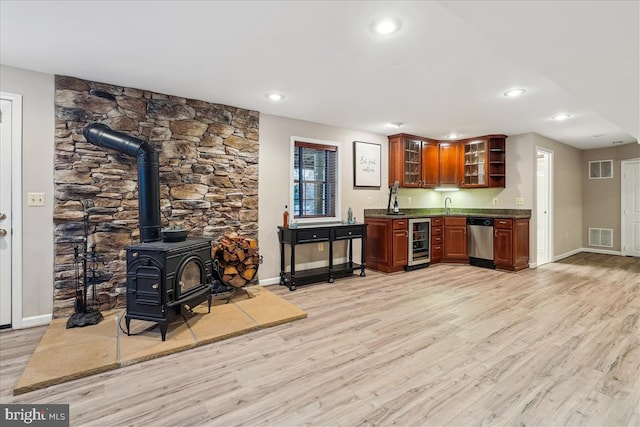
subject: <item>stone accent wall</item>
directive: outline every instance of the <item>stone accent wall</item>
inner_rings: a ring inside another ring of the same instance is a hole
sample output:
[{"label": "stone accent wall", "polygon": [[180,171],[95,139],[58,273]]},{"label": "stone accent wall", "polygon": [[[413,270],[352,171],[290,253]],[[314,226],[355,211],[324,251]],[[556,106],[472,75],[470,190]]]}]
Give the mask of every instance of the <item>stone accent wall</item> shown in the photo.
[{"label": "stone accent wall", "polygon": [[211,236],[216,241],[224,234],[230,232],[256,239],[258,235],[258,157],[259,113],[229,106],[56,75],[55,109],[56,113],[55,146],[54,318],[72,314],[75,290],[73,248],[84,241],[83,217],[89,212],[89,247],[95,243],[98,256],[97,292],[102,311],[125,306],[126,276],[125,245],[139,242],[136,158],[111,150],[106,150],[88,143],[81,132],[88,123],[101,122],[116,130],[149,141],[160,154],[160,187],[162,226],[181,225],[187,227],[190,236]]}]

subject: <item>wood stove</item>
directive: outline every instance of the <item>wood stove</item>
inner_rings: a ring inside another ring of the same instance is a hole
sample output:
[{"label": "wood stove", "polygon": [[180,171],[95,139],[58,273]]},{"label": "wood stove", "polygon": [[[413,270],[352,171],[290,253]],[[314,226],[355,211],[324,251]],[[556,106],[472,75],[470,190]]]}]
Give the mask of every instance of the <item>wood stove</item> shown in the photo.
[{"label": "wood stove", "polygon": [[184,242],[157,242],[143,243],[126,247],[127,269],[127,312],[125,316],[128,335],[130,331],[130,320],[135,319],[155,322],[159,324],[163,342],[165,338],[169,322],[172,316],[181,314],[184,305],[190,309],[207,300],[210,312],[212,283],[211,238],[188,238]]},{"label": "wood stove", "polygon": [[146,141],[113,130],[101,123],[94,123],[86,126],[83,133],[87,141],[97,146],[117,151],[137,158],[138,169],[138,191],[140,234],[141,244],[126,246],[127,270],[127,312],[125,316],[128,335],[130,331],[130,320],[136,319],[159,323],[163,342],[164,341],[171,315],[181,313],[183,306],[192,308],[208,299],[210,312],[213,285],[212,281],[211,238],[186,238],[186,230],[182,233],[175,230],[161,231],[160,212],[159,156],[153,147]]}]

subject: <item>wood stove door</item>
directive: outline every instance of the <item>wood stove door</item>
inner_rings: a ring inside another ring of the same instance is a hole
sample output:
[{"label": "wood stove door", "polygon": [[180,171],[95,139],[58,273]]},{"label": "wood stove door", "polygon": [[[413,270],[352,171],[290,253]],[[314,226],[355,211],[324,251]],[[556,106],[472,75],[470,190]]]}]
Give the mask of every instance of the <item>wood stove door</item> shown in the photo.
[{"label": "wood stove door", "polygon": [[180,299],[201,286],[207,284],[207,276],[205,267],[201,259],[197,256],[191,255],[183,262],[179,268],[176,276],[177,278],[176,284],[177,288],[175,293],[176,299]]},{"label": "wood stove door", "polygon": [[135,275],[131,278],[133,286],[126,291],[133,294],[135,303],[136,304],[159,306],[163,303],[162,298],[162,269],[154,265],[145,265],[135,268]]}]

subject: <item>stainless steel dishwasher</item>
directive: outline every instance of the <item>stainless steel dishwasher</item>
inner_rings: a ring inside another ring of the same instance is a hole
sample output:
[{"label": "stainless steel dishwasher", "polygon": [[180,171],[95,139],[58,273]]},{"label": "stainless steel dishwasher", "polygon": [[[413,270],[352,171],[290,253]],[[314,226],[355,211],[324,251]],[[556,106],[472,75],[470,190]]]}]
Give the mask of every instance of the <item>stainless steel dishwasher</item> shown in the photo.
[{"label": "stainless steel dishwasher", "polygon": [[493,218],[477,217],[467,217],[467,224],[468,254],[471,265],[495,269],[493,249],[493,243],[494,239],[493,230],[494,221]]}]

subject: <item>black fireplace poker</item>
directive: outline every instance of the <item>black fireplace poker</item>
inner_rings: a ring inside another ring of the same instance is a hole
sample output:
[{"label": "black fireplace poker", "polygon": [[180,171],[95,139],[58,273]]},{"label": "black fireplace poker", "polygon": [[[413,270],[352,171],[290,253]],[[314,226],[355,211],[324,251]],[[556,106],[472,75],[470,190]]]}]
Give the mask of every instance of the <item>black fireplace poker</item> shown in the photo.
[{"label": "black fireplace poker", "polygon": [[[80,327],[97,324],[104,318],[99,310],[89,306],[87,299],[89,285],[87,272],[88,264],[90,261],[92,275],[91,282],[93,287],[92,306],[97,302],[96,289],[96,280],[97,256],[94,243],[91,248],[91,252],[88,251],[89,221],[89,213],[85,213],[83,221],[84,231],[83,252],[80,258],[79,246],[74,247],[75,292],[74,309],[75,312],[67,319],[66,328]],[[82,261],[82,288],[80,284],[80,276],[79,265]]]}]

